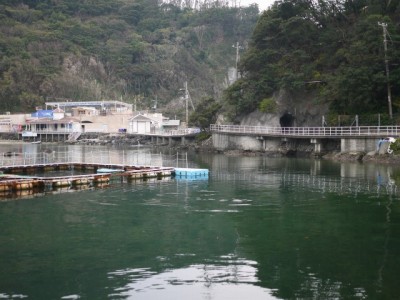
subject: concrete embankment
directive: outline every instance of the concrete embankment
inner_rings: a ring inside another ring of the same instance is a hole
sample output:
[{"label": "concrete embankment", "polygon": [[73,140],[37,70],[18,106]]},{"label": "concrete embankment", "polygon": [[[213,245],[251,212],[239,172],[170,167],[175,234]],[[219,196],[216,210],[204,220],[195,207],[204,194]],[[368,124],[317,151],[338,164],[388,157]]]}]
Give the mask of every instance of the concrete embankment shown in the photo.
[{"label": "concrete embankment", "polygon": [[293,138],[271,137],[265,138],[253,136],[213,133],[213,148],[218,152],[233,156],[239,156],[243,155],[250,156],[258,155],[273,156],[309,157],[329,159],[340,161],[357,161],[387,163],[391,163],[400,164],[400,156],[393,153],[388,153],[388,149],[389,143],[373,137],[341,138],[319,139],[319,140],[307,138]]}]

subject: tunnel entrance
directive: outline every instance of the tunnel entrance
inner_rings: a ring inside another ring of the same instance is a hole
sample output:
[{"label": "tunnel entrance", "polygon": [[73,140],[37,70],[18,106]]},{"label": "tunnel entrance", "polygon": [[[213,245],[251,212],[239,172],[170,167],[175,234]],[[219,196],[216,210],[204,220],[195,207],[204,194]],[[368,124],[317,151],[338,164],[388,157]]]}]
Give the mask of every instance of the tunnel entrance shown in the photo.
[{"label": "tunnel entrance", "polygon": [[287,112],[286,111],[280,119],[280,123],[281,127],[292,127],[294,123],[294,117],[291,113]]}]

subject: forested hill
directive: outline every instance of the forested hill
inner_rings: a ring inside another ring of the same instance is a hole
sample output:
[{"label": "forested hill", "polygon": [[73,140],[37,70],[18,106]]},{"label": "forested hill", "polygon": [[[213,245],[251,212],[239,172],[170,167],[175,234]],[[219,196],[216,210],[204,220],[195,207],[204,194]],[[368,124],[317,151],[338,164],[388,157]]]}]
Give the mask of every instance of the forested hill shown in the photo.
[{"label": "forested hill", "polygon": [[[266,112],[275,112],[277,102],[271,97],[278,91],[284,91],[295,99],[307,99],[307,106],[324,103],[330,107],[332,113],[347,114],[388,113],[388,89],[391,93],[394,114],[400,112],[400,0],[279,0],[260,16],[257,5],[241,8],[227,5],[238,1],[201,0],[1,0],[0,5],[0,112],[27,112],[43,104],[47,99],[98,100],[121,100],[137,104],[137,109],[148,109],[156,105],[183,118],[184,106],[180,99],[185,80],[195,104],[204,104],[195,118],[206,126],[219,108],[233,119],[257,109]],[[228,69],[236,64],[236,42],[241,46],[240,74],[242,78],[226,90]],[[388,86],[386,66],[390,73]]]},{"label": "forested hill", "polygon": [[385,69],[384,28],[387,42],[386,58],[390,76],[390,88],[394,114],[399,111],[400,101],[400,0],[282,0],[276,2],[270,10],[264,12],[256,27],[248,50],[242,58],[240,67],[243,78],[228,89],[224,99],[229,103],[231,114],[246,113],[258,108],[265,111],[274,111],[275,105],[271,97],[275,92],[283,89],[298,98],[307,95],[312,100],[309,104],[328,103],[332,112],[344,114],[388,113],[387,79]]},{"label": "forested hill", "polygon": [[178,103],[179,108],[173,108],[170,101],[181,97],[180,91],[187,80],[191,97],[196,101],[205,96],[219,98],[224,89],[229,67],[235,67],[236,51],[232,46],[239,42],[243,47],[250,38],[259,16],[257,5],[243,8],[229,6],[227,1],[101,0],[1,0],[0,5],[0,112],[25,112],[43,104],[47,99],[98,100],[121,100],[132,103],[136,101],[138,109],[148,109],[154,106],[156,98],[158,107],[168,107],[177,113],[185,107]]}]

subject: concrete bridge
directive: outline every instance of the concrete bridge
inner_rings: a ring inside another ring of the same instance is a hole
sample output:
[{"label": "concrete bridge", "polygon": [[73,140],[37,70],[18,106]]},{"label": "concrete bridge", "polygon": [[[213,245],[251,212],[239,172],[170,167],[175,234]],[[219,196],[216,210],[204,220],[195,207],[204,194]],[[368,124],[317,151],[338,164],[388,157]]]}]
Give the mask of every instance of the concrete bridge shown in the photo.
[{"label": "concrete bridge", "polygon": [[275,127],[253,126],[227,125],[212,125],[210,127],[213,137],[213,144],[216,149],[223,150],[235,149],[255,151],[276,151],[281,147],[283,143],[306,147],[312,145],[314,153],[340,149],[341,152],[354,152],[363,151],[365,152],[376,151],[380,140],[387,137],[392,137],[396,138],[400,136],[400,126],[361,126],[339,127]]}]

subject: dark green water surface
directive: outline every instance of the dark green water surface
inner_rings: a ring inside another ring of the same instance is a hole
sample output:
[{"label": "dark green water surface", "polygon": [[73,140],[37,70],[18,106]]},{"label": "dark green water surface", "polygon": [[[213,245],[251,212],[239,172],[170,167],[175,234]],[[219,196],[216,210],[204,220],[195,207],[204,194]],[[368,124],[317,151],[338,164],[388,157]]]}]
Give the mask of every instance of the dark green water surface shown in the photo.
[{"label": "dark green water surface", "polygon": [[126,183],[113,182],[110,187],[71,192],[49,194],[37,197],[0,201],[0,299],[257,299],[400,299],[399,273],[400,269],[400,205],[396,182],[397,169],[391,166],[366,165],[297,159],[278,159],[259,157],[228,157],[214,155],[193,158],[199,165],[210,169],[211,173],[208,179],[189,180],[180,178]]}]

